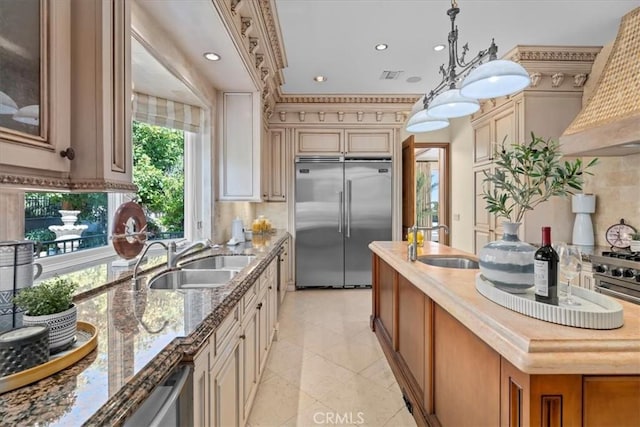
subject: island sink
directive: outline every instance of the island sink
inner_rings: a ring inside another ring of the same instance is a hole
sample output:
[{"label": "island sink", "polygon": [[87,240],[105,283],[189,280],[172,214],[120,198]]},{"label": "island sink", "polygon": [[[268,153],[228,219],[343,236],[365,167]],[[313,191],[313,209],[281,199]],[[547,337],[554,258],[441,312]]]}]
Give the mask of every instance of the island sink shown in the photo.
[{"label": "island sink", "polygon": [[425,264],[440,267],[446,268],[467,269],[478,269],[479,265],[477,261],[470,258],[454,256],[444,256],[425,255],[417,257],[417,260]]},{"label": "island sink", "polygon": [[181,270],[173,270],[162,273],[156,276],[149,281],[149,289],[164,290],[204,288],[211,288],[225,285],[237,272],[236,270],[190,270],[185,269]]}]

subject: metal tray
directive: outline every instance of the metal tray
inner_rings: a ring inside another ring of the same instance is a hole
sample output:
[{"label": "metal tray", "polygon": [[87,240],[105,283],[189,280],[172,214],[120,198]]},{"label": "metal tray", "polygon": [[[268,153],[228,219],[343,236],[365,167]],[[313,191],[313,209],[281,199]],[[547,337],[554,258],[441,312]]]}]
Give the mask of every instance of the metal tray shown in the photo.
[{"label": "metal tray", "polygon": [[[605,295],[587,289],[573,286],[572,295],[582,305],[574,306],[561,305],[557,306],[543,303],[536,301],[533,289],[528,289],[524,294],[511,294],[496,287],[479,273],[476,276],[476,288],[480,294],[492,301],[506,308],[537,319],[568,326],[591,329],[615,329],[621,327],[624,323],[622,306],[615,300]],[[566,292],[567,286],[559,283],[559,292]]]},{"label": "metal tray", "polygon": [[97,345],[97,330],[94,325],[86,322],[78,321],[77,326],[76,342],[68,349],[57,354],[51,355],[49,361],[40,365],[6,376],[0,377],[0,394],[13,390],[47,377],[56,373],[72,365],[82,359],[94,349]]}]

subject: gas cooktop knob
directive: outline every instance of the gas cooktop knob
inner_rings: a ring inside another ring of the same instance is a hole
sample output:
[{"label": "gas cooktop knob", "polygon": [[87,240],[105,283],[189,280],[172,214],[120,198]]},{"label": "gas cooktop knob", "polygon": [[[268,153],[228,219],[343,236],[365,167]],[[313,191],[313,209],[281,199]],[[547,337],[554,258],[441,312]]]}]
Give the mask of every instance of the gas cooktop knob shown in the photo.
[{"label": "gas cooktop knob", "polygon": [[594,268],[597,273],[605,273],[607,270],[607,266],[605,265],[595,265],[595,267]]},{"label": "gas cooktop knob", "polygon": [[623,272],[623,277],[628,278],[632,278],[634,277],[635,273],[633,269],[625,269]]},{"label": "gas cooktop knob", "polygon": [[623,273],[623,269],[621,268],[617,268],[613,270],[611,272],[614,277],[621,277]]},{"label": "gas cooktop knob", "polygon": [[636,274],[635,278],[636,282],[640,282],[640,273]]}]

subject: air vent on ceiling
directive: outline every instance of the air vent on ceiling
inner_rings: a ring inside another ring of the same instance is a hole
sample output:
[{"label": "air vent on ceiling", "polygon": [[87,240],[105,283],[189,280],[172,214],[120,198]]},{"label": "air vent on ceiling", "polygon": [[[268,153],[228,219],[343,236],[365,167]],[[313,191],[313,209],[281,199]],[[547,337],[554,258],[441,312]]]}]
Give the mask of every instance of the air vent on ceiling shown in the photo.
[{"label": "air vent on ceiling", "polygon": [[395,80],[399,78],[402,75],[403,71],[383,71],[380,77],[381,80]]}]

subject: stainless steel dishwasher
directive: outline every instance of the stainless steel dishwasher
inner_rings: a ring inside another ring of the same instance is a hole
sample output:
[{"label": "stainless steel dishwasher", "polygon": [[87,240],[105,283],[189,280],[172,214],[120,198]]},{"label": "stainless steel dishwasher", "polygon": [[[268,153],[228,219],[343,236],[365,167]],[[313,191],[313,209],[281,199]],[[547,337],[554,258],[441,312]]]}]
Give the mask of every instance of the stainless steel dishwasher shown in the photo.
[{"label": "stainless steel dishwasher", "polygon": [[125,427],[168,427],[187,426],[193,424],[192,368],[187,365],[181,365],[176,368],[162,384],[157,387],[141,406],[125,423]]}]

